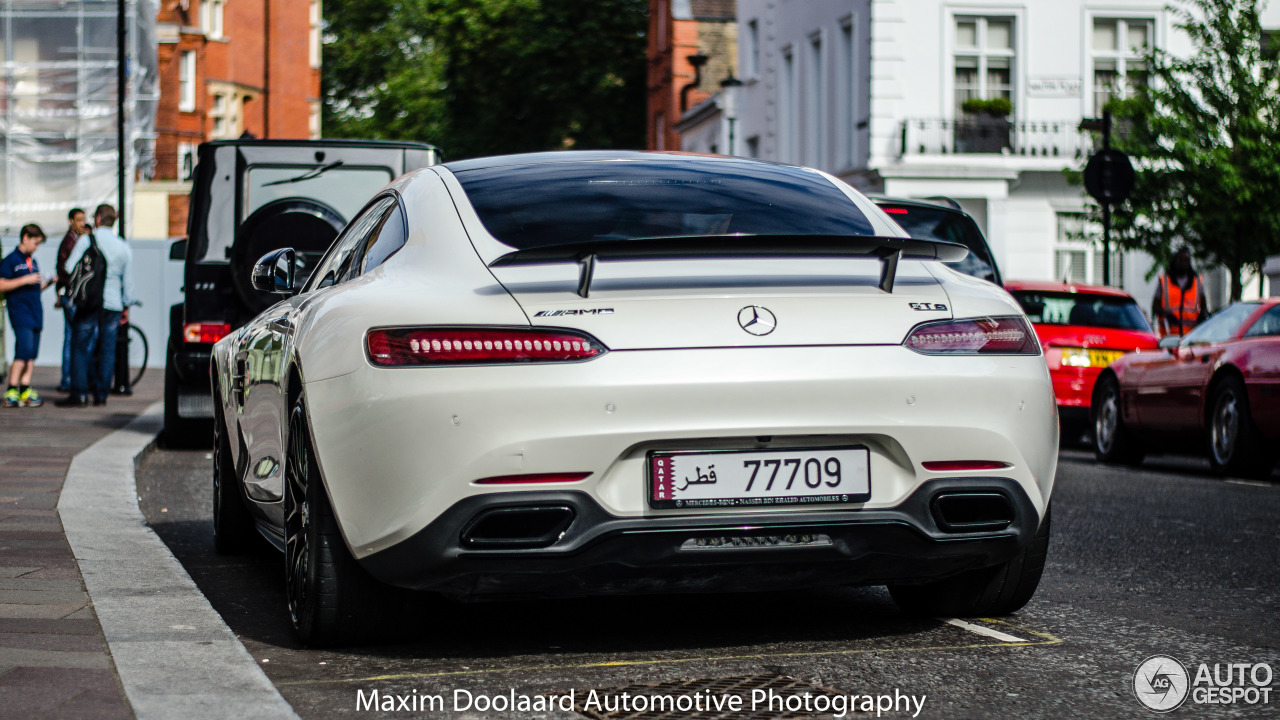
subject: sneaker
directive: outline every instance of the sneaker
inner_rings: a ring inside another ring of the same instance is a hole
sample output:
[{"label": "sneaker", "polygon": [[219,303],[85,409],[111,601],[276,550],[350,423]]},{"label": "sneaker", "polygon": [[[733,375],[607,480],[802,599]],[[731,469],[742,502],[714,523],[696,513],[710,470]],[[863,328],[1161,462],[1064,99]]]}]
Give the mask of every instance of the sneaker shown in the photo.
[{"label": "sneaker", "polygon": [[9,387],[4,395],[4,407],[16,407],[20,405],[21,398],[17,388]]},{"label": "sneaker", "polygon": [[68,397],[55,401],[54,404],[57,407],[86,407],[88,404],[88,399],[84,396],[69,395]]},{"label": "sneaker", "polygon": [[30,407],[38,407],[42,405],[43,401],[38,392],[33,388],[29,388],[20,395],[20,402],[23,406]]}]

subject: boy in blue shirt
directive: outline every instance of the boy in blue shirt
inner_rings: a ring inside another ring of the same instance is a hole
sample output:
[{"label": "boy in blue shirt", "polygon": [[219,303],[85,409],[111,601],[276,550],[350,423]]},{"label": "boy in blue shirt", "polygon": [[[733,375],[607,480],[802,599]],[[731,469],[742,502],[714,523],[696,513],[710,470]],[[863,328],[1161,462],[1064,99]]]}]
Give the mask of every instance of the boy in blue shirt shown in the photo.
[{"label": "boy in blue shirt", "polygon": [[42,306],[40,300],[41,291],[53,282],[53,277],[43,278],[34,257],[35,251],[45,239],[45,234],[37,224],[28,224],[21,228],[19,246],[0,262],[0,292],[4,293],[11,323],[16,337],[14,362],[10,366],[8,385],[3,402],[5,407],[29,406],[38,407],[43,403],[35,389],[30,387],[34,364],[38,351],[39,339],[43,324]]}]

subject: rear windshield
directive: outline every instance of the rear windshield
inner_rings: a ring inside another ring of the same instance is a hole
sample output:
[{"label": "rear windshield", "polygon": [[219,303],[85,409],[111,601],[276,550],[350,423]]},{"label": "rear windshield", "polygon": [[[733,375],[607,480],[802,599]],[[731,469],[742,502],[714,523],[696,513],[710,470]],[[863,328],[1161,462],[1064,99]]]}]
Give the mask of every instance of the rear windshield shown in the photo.
[{"label": "rear windshield", "polygon": [[1080,326],[1151,332],[1151,327],[1138,305],[1130,298],[1079,293],[1061,293],[1025,291],[1012,291],[1012,295],[1016,298],[1031,321],[1036,324]]},{"label": "rear windshield", "polygon": [[872,223],[840,189],[818,174],[793,168],[748,162],[656,158],[639,161],[574,161],[513,166],[499,166],[458,171],[456,175],[486,229],[501,242],[519,249],[599,241],[723,234],[874,236]]},{"label": "rear windshield", "polygon": [[881,208],[913,238],[930,240],[939,239],[965,245],[971,252],[964,260],[948,265],[963,273],[999,284],[1000,279],[986,242],[976,223],[966,214],[945,209],[910,205],[900,206],[885,204]]}]

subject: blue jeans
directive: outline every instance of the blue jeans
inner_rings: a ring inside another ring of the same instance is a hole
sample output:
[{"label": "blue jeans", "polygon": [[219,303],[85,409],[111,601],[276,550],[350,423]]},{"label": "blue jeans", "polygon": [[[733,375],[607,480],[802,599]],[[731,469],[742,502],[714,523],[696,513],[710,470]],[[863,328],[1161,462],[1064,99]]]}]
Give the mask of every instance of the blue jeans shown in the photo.
[{"label": "blue jeans", "polygon": [[[110,392],[114,373],[116,336],[122,312],[103,310],[98,313],[77,319],[74,324],[73,336],[71,396],[76,397],[85,397],[90,394],[97,400],[105,400]],[[94,366],[94,347],[104,348],[97,359],[96,368]]]},{"label": "blue jeans", "polygon": [[62,350],[62,359],[60,388],[71,388],[71,375],[74,309],[64,297],[63,301],[64,325],[64,336]]}]

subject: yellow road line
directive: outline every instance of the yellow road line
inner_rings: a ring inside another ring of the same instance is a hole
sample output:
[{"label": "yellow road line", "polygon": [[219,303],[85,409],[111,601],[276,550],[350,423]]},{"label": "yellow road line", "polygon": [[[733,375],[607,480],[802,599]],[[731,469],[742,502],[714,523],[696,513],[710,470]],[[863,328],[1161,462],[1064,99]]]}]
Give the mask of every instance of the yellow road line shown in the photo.
[{"label": "yellow road line", "polygon": [[792,658],[829,657],[876,653],[894,653],[920,651],[938,651],[1010,647],[1015,648],[1056,645],[1064,641],[1048,633],[1039,632],[998,620],[982,618],[982,621],[1007,625],[1041,638],[1041,640],[1012,643],[1005,642],[981,644],[930,646],[896,648],[866,648],[824,651],[769,653],[681,658],[651,659],[556,665],[539,665],[469,670],[393,674],[346,679],[289,681],[276,683],[277,687],[334,684],[366,683],[399,680],[485,675],[514,672],[578,670],[617,667],[670,665],[700,662],[716,662]]}]

